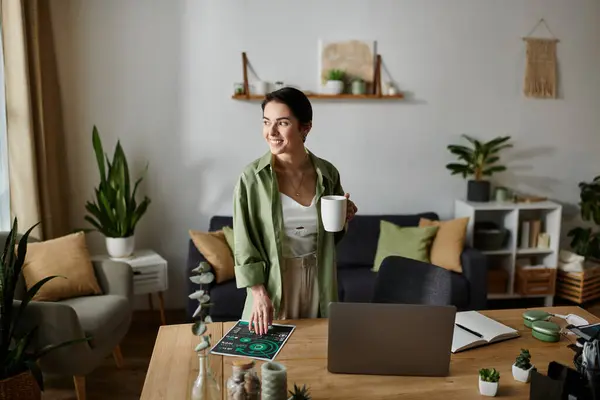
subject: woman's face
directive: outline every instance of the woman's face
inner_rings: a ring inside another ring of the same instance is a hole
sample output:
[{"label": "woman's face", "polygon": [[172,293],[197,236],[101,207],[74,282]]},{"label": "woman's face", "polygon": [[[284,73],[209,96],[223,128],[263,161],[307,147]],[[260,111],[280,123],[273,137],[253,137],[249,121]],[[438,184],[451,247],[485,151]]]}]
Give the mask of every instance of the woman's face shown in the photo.
[{"label": "woman's face", "polygon": [[287,153],[293,153],[304,148],[303,137],[308,134],[308,127],[304,126],[300,127],[299,121],[295,118],[288,106],[282,103],[274,101],[271,101],[265,105],[263,116],[263,135],[269,146],[272,154],[277,155]]}]

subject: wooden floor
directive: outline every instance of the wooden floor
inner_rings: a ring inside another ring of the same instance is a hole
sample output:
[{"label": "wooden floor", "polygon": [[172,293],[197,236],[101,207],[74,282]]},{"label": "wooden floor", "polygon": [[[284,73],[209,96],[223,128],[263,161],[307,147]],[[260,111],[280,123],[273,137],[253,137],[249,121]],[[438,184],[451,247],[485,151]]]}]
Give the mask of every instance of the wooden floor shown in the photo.
[{"label": "wooden floor", "polygon": [[[121,346],[122,353],[124,358],[124,366],[121,370],[117,368],[111,355],[98,369],[86,377],[87,400],[139,400],[141,393],[160,323],[160,317],[158,311],[135,311],[131,327]],[[42,400],[76,400],[72,377],[60,377],[46,376],[45,381],[46,389],[42,396]],[[167,311],[166,318],[168,324],[183,323],[185,315],[182,309],[181,311]]]},{"label": "wooden floor", "polygon": [[[123,369],[117,368],[112,357],[108,357],[104,363],[96,370],[86,377],[87,395],[87,400],[139,400],[160,323],[158,312],[142,311],[136,311],[130,330],[121,346],[125,364]],[[46,377],[46,390],[42,395],[42,400],[76,400],[73,384],[73,380],[69,377]],[[184,323],[184,311],[167,311],[167,324]],[[543,306],[543,304],[529,303],[499,303],[489,308],[510,308]],[[583,307],[593,314],[600,317],[600,300]],[[572,305],[573,303],[564,302],[557,299],[555,305]]]}]

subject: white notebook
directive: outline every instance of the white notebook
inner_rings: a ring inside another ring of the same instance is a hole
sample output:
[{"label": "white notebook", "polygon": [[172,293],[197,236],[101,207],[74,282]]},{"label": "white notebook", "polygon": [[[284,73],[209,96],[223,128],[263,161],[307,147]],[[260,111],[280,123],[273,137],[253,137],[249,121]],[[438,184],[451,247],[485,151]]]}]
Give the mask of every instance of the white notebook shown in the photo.
[{"label": "white notebook", "polygon": [[509,339],[519,337],[518,331],[494,320],[476,311],[464,311],[456,314],[452,347],[452,353],[454,353],[481,346]]}]

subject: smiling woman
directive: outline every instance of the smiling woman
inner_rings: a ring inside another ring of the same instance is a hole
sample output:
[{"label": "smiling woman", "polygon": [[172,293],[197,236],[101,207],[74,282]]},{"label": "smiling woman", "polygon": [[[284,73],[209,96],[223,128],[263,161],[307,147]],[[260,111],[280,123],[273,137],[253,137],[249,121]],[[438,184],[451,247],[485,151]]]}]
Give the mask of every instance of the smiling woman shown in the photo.
[{"label": "smiling woman", "polygon": [[[312,108],[309,100],[301,91],[291,88],[284,88],[267,95],[262,104],[263,116],[263,137],[270,149],[267,153],[247,166],[239,178],[234,194],[234,250],[236,283],[238,287],[248,289],[242,318],[249,321],[259,334],[265,333],[273,320],[328,317],[328,303],[337,300],[337,286],[335,268],[335,246],[346,231],[333,233],[324,231],[320,213],[320,198],[326,195],[349,195],[343,191],[338,170],[329,162],[316,156],[304,146],[312,127]],[[357,210],[356,206],[348,199],[347,221],[353,218]]]}]

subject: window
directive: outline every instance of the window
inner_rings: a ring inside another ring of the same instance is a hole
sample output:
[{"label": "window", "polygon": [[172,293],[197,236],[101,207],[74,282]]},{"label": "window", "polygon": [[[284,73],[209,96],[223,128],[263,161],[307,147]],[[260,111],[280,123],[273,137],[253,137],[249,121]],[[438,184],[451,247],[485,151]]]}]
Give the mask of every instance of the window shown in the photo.
[{"label": "window", "polygon": [[4,70],[4,58],[1,29],[0,30],[0,231],[9,231],[11,226],[10,213],[10,196],[9,185],[8,162],[7,125],[6,120],[6,100],[5,93]]}]

